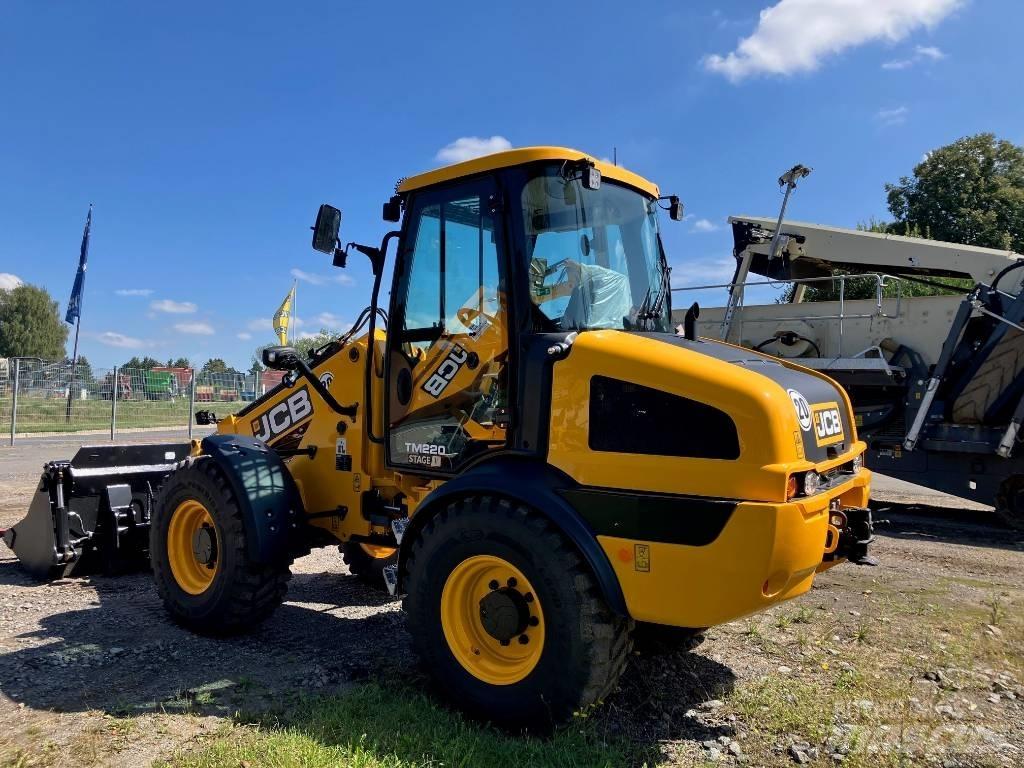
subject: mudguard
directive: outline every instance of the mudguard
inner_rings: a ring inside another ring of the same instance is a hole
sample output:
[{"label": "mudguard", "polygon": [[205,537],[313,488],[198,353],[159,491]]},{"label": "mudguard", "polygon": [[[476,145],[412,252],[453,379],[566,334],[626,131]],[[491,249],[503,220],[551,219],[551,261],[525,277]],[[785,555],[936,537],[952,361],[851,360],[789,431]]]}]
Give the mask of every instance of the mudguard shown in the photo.
[{"label": "mudguard", "polygon": [[628,616],[624,596],[614,571],[590,526],[558,491],[576,486],[567,475],[549,465],[530,458],[505,455],[484,461],[445,483],[428,495],[418,507],[402,537],[399,562],[404,562],[412,543],[422,528],[435,513],[457,498],[475,494],[484,494],[500,496],[522,503],[543,514],[566,536],[572,541],[589,566],[610,609],[622,616]]},{"label": "mudguard", "polygon": [[250,558],[259,563],[278,562],[303,552],[302,522],[304,514],[301,496],[288,468],[280,457],[263,442],[251,436],[231,434],[214,434],[202,439],[202,453],[218,464],[232,488],[240,507]]}]

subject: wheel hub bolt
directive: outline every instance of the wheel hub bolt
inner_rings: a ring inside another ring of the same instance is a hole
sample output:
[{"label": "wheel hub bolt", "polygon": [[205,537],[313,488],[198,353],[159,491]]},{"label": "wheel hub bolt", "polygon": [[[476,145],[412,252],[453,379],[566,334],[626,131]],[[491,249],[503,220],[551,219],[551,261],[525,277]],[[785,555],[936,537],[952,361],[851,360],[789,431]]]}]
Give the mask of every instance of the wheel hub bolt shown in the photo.
[{"label": "wheel hub bolt", "polygon": [[528,643],[529,641],[529,637],[525,634],[521,634],[518,639],[520,644],[524,645]]},{"label": "wheel hub bolt", "polygon": [[489,588],[493,591],[498,590],[500,586],[499,582],[496,580],[491,580],[489,584]]}]

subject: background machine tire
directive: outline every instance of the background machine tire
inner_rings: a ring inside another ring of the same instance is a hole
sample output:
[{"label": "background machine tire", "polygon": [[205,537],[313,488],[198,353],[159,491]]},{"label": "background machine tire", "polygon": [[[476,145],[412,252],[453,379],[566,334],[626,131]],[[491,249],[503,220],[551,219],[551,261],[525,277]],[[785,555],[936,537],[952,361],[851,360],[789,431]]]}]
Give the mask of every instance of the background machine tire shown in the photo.
[{"label": "background machine tire", "polygon": [[269,564],[252,562],[249,556],[242,517],[232,489],[214,461],[201,458],[171,474],[163,487],[155,508],[150,531],[150,548],[155,584],[167,610],[175,621],[200,634],[225,635],[247,630],[265,620],[284,599],[290,575],[290,560]]},{"label": "background machine tire", "polygon": [[398,558],[398,550],[391,548],[355,541],[349,541],[340,547],[343,559],[351,573],[370,586],[381,589],[387,589],[383,574],[384,568],[397,562]]},{"label": "background machine tire", "polygon": [[996,502],[996,512],[1008,526],[1017,530],[1024,531],[1024,475],[1014,475],[1003,481],[998,492]]},{"label": "background machine tire", "polygon": [[404,605],[414,643],[426,669],[433,675],[441,692],[467,713],[508,727],[545,729],[600,700],[612,690],[626,665],[631,648],[631,621],[612,612],[604,602],[589,568],[569,541],[541,514],[503,499],[481,496],[456,501],[430,519],[413,544],[407,566],[407,594]]}]

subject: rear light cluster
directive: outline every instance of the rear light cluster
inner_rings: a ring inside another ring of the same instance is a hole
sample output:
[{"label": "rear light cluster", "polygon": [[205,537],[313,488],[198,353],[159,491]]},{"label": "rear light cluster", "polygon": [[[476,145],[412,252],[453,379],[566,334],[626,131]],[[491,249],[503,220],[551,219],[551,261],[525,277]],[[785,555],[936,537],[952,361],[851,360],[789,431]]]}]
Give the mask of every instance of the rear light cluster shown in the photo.
[{"label": "rear light cluster", "polygon": [[814,470],[792,475],[787,480],[787,500],[800,496],[812,496],[831,486],[834,480],[840,475],[856,475],[863,469],[863,455],[858,455],[838,469],[834,469],[825,474],[821,474]]}]

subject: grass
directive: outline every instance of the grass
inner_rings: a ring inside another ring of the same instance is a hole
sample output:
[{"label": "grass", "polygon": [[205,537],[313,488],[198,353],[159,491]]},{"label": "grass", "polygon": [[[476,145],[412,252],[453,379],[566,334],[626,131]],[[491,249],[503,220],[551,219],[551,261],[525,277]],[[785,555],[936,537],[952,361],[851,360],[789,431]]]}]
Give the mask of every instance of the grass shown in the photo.
[{"label": "grass", "polygon": [[[71,419],[66,418],[67,401],[62,398],[50,398],[19,396],[17,418],[17,433],[62,432],[109,429],[111,418],[111,404],[109,400],[94,399],[73,401]],[[117,403],[117,426],[122,429],[139,428],[186,427],[189,416],[189,404],[186,397],[168,401],[150,400],[124,400]],[[243,401],[195,402],[195,410],[208,409],[221,416],[236,412],[248,404]],[[0,432],[5,434],[10,431],[11,397],[0,397]]]},{"label": "grass", "polygon": [[475,724],[450,711],[408,684],[375,682],[361,685],[342,695],[300,700],[281,714],[261,716],[256,722],[242,723],[193,751],[183,751],[162,765],[166,768],[237,768],[241,765],[315,768],[342,765],[357,768],[411,768],[477,766],[513,767],[530,766],[614,766],[647,764],[647,756],[623,741],[605,738],[593,721],[581,718],[547,739],[508,735],[490,727]]}]

